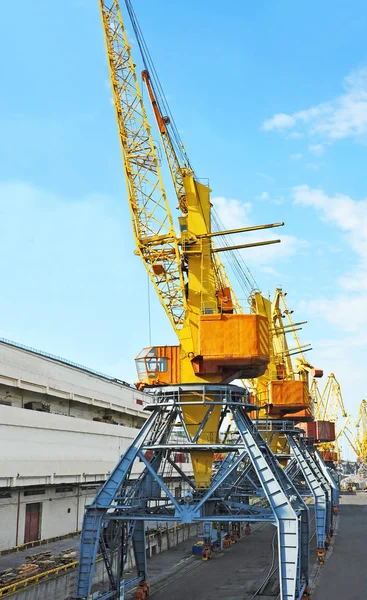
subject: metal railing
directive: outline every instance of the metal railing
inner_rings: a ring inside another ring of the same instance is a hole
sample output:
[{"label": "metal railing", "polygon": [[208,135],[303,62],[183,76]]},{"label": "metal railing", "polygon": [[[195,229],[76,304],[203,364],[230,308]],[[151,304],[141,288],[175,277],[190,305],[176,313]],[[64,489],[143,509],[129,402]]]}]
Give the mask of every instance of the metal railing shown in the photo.
[{"label": "metal railing", "polygon": [[68,564],[57,567],[51,570],[45,571],[35,575],[19,581],[10,584],[0,588],[0,598],[13,594],[31,585],[37,584],[40,581],[48,578],[54,575],[58,575],[62,572],[66,572],[72,569],[75,569],[79,561],[74,561]]}]

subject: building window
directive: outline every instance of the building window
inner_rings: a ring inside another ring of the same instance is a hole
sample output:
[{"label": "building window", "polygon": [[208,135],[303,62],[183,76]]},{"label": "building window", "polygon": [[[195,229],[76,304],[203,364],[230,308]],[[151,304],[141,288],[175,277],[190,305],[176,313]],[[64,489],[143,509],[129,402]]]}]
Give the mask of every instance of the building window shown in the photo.
[{"label": "building window", "polygon": [[45,489],[35,489],[33,490],[24,491],[24,496],[45,495]]},{"label": "building window", "polygon": [[4,492],[0,492],[0,499],[7,498],[11,498],[12,496],[13,495],[9,492],[2,491]]}]

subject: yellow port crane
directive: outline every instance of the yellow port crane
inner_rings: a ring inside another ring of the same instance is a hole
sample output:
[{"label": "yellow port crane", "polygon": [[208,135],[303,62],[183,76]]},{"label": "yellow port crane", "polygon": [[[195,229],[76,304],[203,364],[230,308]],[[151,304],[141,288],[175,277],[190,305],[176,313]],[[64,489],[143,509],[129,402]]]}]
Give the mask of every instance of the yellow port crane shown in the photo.
[{"label": "yellow port crane", "polygon": [[358,444],[359,452],[359,457],[358,455],[359,462],[364,463],[367,461],[367,401],[363,399],[360,404],[356,426],[358,433],[358,438],[359,446]]},{"label": "yellow port crane", "polygon": [[[255,313],[267,317],[270,337],[270,361],[264,374],[249,382],[254,394],[254,402],[261,408],[259,418],[271,417],[276,418],[292,418],[296,420],[308,420],[313,418],[312,401],[309,389],[309,376],[322,377],[322,371],[315,369],[305,358],[304,353],[310,349],[310,344],[302,345],[297,333],[305,322],[293,322],[292,315],[293,311],[288,309],[285,298],[286,294],[281,288],[277,288],[272,302],[259,293],[254,293],[252,301],[252,308]],[[293,343],[289,345],[288,336],[292,337]],[[293,366],[292,358],[295,354],[297,356]]]},{"label": "yellow port crane", "polygon": [[[289,419],[295,422],[304,422],[312,419],[312,401],[309,389],[309,375],[320,377],[323,373],[319,370],[314,369],[306,359],[304,353],[310,349],[310,344],[302,345],[297,333],[305,322],[293,322],[292,311],[287,306],[285,296],[288,294],[283,292],[281,288],[277,288],[272,302],[256,291],[252,297],[252,310],[257,314],[267,316],[270,342],[270,358],[268,366],[264,374],[255,379],[248,382],[253,394],[253,401],[260,409],[257,418],[267,421],[267,434],[263,432],[274,454],[289,454],[289,447],[284,433],[272,430],[271,419]],[[280,462],[284,468],[289,460],[280,458]],[[291,358],[297,356],[294,366]],[[289,344],[288,336],[292,340]]]},{"label": "yellow port crane", "polygon": [[[321,394],[315,380],[312,381],[311,390],[314,401],[314,415],[316,421],[333,423],[335,440],[319,444],[318,447],[321,455],[325,461],[339,462],[341,458],[339,443],[342,436],[346,431],[350,418],[345,409],[341,388],[333,372],[328,377],[328,379]],[[339,429],[338,424],[341,416],[344,420],[342,425]]]},{"label": "yellow port crane", "polygon": [[[210,189],[196,178],[177,132],[168,116],[162,113],[164,98],[158,85],[154,85],[154,70],[130,1],[125,1],[144,63],[143,79],[146,83],[176,193],[181,214],[179,220],[180,236],[176,235],[155,145],[143,102],[134,62],[117,0],[100,0],[100,6],[115,110],[136,247],[179,341],[178,346],[156,346],[143,349],[136,359],[140,386],[151,387],[181,383],[228,383],[239,377],[257,377],[263,373],[269,361],[269,343],[267,318],[261,315],[240,313],[218,253],[228,250],[280,242],[276,240],[215,248],[212,240],[217,237],[283,225],[278,223],[218,232],[212,231]],[[191,456],[197,487],[208,487],[210,480],[213,457],[211,451],[196,453],[192,451]],[[189,403],[183,410],[184,419],[188,432],[194,438],[207,412],[205,407]],[[216,440],[218,436],[220,407],[215,405],[200,432],[198,443]]]},{"label": "yellow port crane", "polygon": [[360,402],[357,419],[353,424],[353,420],[344,430],[344,434],[357,457],[357,461],[362,464],[367,464],[367,401],[364,399]]}]

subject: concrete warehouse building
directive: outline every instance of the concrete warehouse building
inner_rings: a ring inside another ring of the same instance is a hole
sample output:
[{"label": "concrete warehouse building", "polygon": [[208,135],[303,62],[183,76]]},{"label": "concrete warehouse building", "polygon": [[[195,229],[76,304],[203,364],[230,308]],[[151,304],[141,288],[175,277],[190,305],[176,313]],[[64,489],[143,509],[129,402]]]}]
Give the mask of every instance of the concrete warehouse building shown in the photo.
[{"label": "concrete warehouse building", "polygon": [[93,497],[96,491],[115,465],[118,459],[134,438],[147,417],[142,409],[147,397],[125,382],[87,369],[81,366],[5,340],[0,339],[0,551],[31,541],[65,534],[81,529],[84,507]]}]

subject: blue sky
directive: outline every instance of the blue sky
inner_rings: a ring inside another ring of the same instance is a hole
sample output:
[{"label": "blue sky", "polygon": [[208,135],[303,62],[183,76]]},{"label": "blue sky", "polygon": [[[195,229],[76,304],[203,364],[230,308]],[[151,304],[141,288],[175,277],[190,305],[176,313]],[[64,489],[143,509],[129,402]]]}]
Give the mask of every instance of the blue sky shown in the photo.
[{"label": "blue sky", "polygon": [[[367,48],[365,42],[367,7],[362,0],[295,3],[291,0],[223,3],[216,0],[147,3],[136,0],[134,6],[189,155],[199,177],[208,177],[220,213],[226,225],[285,221],[281,244],[261,251],[248,250],[244,257],[263,291],[273,293],[276,284],[284,287],[297,320],[309,320],[301,339],[312,344],[311,362],[340,379],[347,408],[354,412],[365,392],[364,373],[367,315],[367,173],[366,169],[367,115]],[[134,251],[97,0],[66,0],[59,2],[18,0],[16,15],[10,4],[4,5],[0,41],[2,92],[0,99],[0,155],[1,269],[3,276],[0,335],[68,358],[128,380],[135,381],[134,357],[149,341],[147,306],[147,276]],[[153,293],[151,297],[153,343],[175,343],[175,338]]]}]

